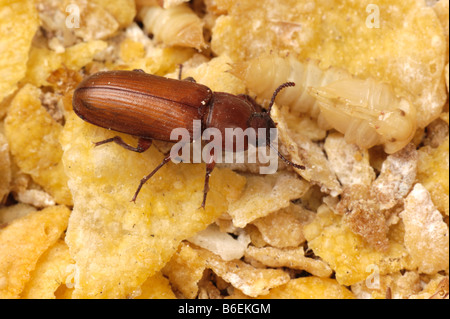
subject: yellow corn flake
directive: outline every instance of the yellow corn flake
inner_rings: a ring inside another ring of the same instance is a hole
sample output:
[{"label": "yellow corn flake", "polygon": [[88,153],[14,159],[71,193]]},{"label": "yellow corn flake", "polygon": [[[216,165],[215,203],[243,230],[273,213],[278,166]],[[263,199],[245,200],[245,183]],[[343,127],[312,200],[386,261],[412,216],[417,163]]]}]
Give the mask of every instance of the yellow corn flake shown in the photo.
[{"label": "yellow corn flake", "polygon": [[390,240],[388,249],[383,252],[377,250],[364,241],[362,237],[354,233],[348,229],[343,221],[341,216],[334,214],[326,205],[322,205],[318,210],[316,218],[309,224],[304,227],[304,233],[308,243],[308,247],[313,250],[316,255],[322,258],[336,273],[336,280],[343,285],[351,285],[360,281],[364,280],[375,271],[380,275],[398,271],[402,269],[411,269],[414,267],[408,253],[403,245],[402,238],[402,231],[400,227],[392,227],[388,235]]},{"label": "yellow corn flake", "polygon": [[9,145],[7,140],[4,135],[0,131],[0,203],[2,202],[4,197],[9,193],[11,180],[12,179],[11,164],[9,153]]},{"label": "yellow corn flake", "polygon": [[[74,210],[69,223],[66,239],[77,267],[77,274],[73,296],[77,298],[103,298],[124,297],[136,290],[147,278],[160,270],[175,252],[181,240],[188,238],[203,229],[228,209],[228,202],[238,198],[245,184],[245,178],[225,169],[215,169],[211,175],[209,191],[205,209],[199,208],[202,202],[205,173],[204,164],[175,164],[170,162],[165,166],[143,186],[135,203],[130,202],[142,177],[148,175],[164,158],[154,147],[142,154],[129,151],[113,143],[96,147],[92,143],[113,137],[116,133],[85,123],[73,113],[68,115],[62,138],[64,153],[63,160],[66,172],[69,177],[69,185],[74,197]],[[131,144],[136,143],[136,139],[121,133],[122,139]]]},{"label": "yellow corn flake", "polygon": [[163,276],[161,272],[157,272],[157,273],[146,280],[138,290],[139,295],[133,299],[175,299],[176,297],[171,288],[169,280]]},{"label": "yellow corn flake", "polygon": [[[167,73],[176,71],[182,63],[184,66],[190,58],[194,55],[195,50],[190,48],[176,47],[169,47],[157,45],[150,39],[136,23],[133,23],[125,30],[124,37],[118,45],[119,56],[121,60],[110,68],[127,69],[125,70],[141,69],[148,73],[162,76],[166,76]],[[175,72],[173,77],[177,77],[179,72]]]},{"label": "yellow corn flake", "polygon": [[351,289],[358,299],[405,299],[418,293],[422,290],[421,279],[418,273],[414,271],[408,271],[404,272],[400,272],[384,275],[373,274],[375,275],[368,280],[362,281],[351,286]]},{"label": "yellow corn flake", "polygon": [[233,218],[233,224],[237,227],[244,227],[249,223],[256,219],[267,215],[270,213],[289,206],[291,200],[297,199],[304,195],[309,188],[309,184],[303,180],[299,178],[292,172],[282,171],[274,174],[262,176],[249,176],[247,179],[247,185],[241,197],[237,200],[231,203],[228,213]]},{"label": "yellow corn flake", "polygon": [[129,38],[125,38],[120,44],[120,54],[119,52],[120,57],[125,63],[129,63],[134,61],[135,60],[140,58],[140,59],[144,58],[145,53],[145,49],[143,44],[141,42],[135,41]]},{"label": "yellow corn flake", "polygon": [[174,47],[165,47],[156,45],[153,40],[148,37],[144,32],[136,23],[132,23],[124,32],[120,39],[120,43],[111,40],[109,50],[118,47],[114,50],[117,51],[120,58],[111,68],[126,69],[126,70],[141,69],[150,74],[163,75],[176,70],[180,64],[183,64],[194,55],[195,50],[190,48]]},{"label": "yellow corn flake", "polygon": [[61,285],[54,293],[56,299],[72,299],[73,287],[71,288],[69,288],[65,285]]},{"label": "yellow corn flake", "polygon": [[190,58],[191,58],[194,53],[193,49],[185,48],[179,48],[169,47],[163,48],[159,47],[155,47],[143,58],[136,58],[125,65],[120,67],[122,69],[132,70],[135,69],[141,69],[148,73],[162,76],[177,69],[179,65],[183,63]]},{"label": "yellow corn flake", "polygon": [[7,226],[0,230],[0,264],[0,298],[18,298],[20,294],[31,277],[31,273],[35,267],[42,254],[51,246],[56,242],[66,228],[70,212],[68,208],[64,206],[53,206],[40,211],[32,212],[21,218],[16,219]]},{"label": "yellow corn flake", "polygon": [[447,64],[447,78],[448,76],[448,72],[449,50],[449,1],[447,0],[439,0],[433,7],[441,23],[443,29],[447,44],[447,53],[445,56]]},{"label": "yellow corn flake", "polygon": [[201,257],[197,250],[193,248],[191,244],[182,242],[177,252],[172,257],[170,261],[163,268],[162,273],[168,277],[173,287],[182,294],[183,298],[194,299],[198,294],[199,290],[198,283],[201,279],[206,266],[206,262],[205,258]]},{"label": "yellow corn flake", "polygon": [[64,241],[60,239],[41,256],[36,265],[36,267],[31,274],[31,279],[26,285],[21,295],[21,298],[26,299],[55,299],[55,292],[61,285],[66,285],[66,279],[70,274],[72,260],[70,256],[68,247]]},{"label": "yellow corn flake", "polygon": [[290,203],[289,206],[278,211],[272,213],[264,217],[258,218],[251,223],[256,226],[261,234],[264,241],[274,247],[282,248],[289,247],[296,247],[302,244],[305,240],[303,233],[303,225],[311,218],[313,213],[308,211],[301,206]]},{"label": "yellow corn flake", "polygon": [[36,211],[36,208],[27,204],[21,203],[17,204],[0,208],[0,224],[5,224],[10,223],[14,220],[25,216],[32,212]]},{"label": "yellow corn flake", "polygon": [[32,84],[37,87],[48,85],[47,79],[53,71],[57,69],[61,66],[62,60],[62,55],[55,52],[55,51],[44,48],[32,46],[30,50],[26,76],[24,80],[25,81]]},{"label": "yellow corn flake", "polygon": [[60,69],[63,64],[65,68],[73,70],[78,70],[85,66],[89,63],[93,61],[95,55],[106,49],[107,43],[100,40],[94,40],[92,41],[79,43],[70,47],[66,48],[65,52],[60,53],[44,48],[32,46],[30,52],[27,68],[26,76],[24,82],[30,83],[37,87],[45,85],[49,85],[48,78],[55,70]]},{"label": "yellow corn flake", "polygon": [[11,94],[16,90],[18,82],[25,76],[29,51],[31,46],[31,42],[39,26],[39,21],[34,2],[25,0],[15,1],[1,0],[0,3],[0,102],[6,97]]},{"label": "yellow corn flake", "polygon": [[431,197],[427,190],[418,182],[409,194],[405,199],[405,210],[399,214],[405,225],[405,245],[412,258],[414,263],[418,268],[421,273],[434,274],[441,270],[448,271],[449,265],[449,230],[447,225],[443,219],[441,214],[435,207],[431,200]]},{"label": "yellow corn flake", "polygon": [[63,55],[64,55],[63,60],[64,65],[69,69],[78,70],[92,61],[95,55],[96,54],[106,49],[107,43],[103,41],[99,40],[95,40],[87,42],[83,42],[67,48]]},{"label": "yellow corn flake", "polygon": [[374,4],[370,0],[360,1],[344,1],[336,0],[321,2],[300,2],[293,0],[280,2],[255,0],[243,2],[236,0],[216,0],[216,6],[224,8],[229,13],[218,18],[212,31],[211,48],[217,55],[228,54],[233,61],[243,60],[256,57],[269,50],[285,51],[291,54],[297,54],[301,60],[318,59],[324,69],[330,66],[341,67],[362,78],[374,77],[392,84],[404,92],[411,92],[411,99],[418,112],[418,124],[422,128],[439,116],[446,99],[445,85],[442,76],[445,65],[446,42],[441,24],[432,7],[428,7],[423,1],[382,0]]},{"label": "yellow corn flake", "polygon": [[41,104],[40,99],[40,90],[32,85],[27,84],[19,91],[12,102],[5,120],[5,133],[9,142],[13,159],[24,173],[30,174],[35,182],[40,185],[54,198],[57,203],[71,205],[72,201],[70,192],[67,186],[67,180],[61,160],[62,150],[58,139],[63,127],[55,121]]},{"label": "yellow corn flake", "polygon": [[209,87],[212,91],[225,92],[232,94],[240,94],[245,93],[245,86],[243,82],[228,72],[231,68],[232,60],[225,54],[212,59],[209,62],[201,64],[199,66],[192,68],[187,67],[183,69],[182,78],[192,77],[199,83],[201,83]]},{"label": "yellow corn flake", "polygon": [[339,284],[336,280],[328,278],[321,278],[310,276],[312,277],[304,277],[291,280],[287,284],[272,289],[269,294],[259,298],[270,299],[353,299],[356,297],[347,288]]},{"label": "yellow corn flake", "polygon": [[449,91],[450,86],[449,81],[450,83],[449,76],[449,64],[448,62],[445,68],[444,74],[447,88],[447,94]]},{"label": "yellow corn flake", "polygon": [[426,146],[419,149],[419,160],[417,170],[417,179],[429,192],[433,202],[437,209],[449,216],[449,137],[447,136],[445,140],[436,148]]}]

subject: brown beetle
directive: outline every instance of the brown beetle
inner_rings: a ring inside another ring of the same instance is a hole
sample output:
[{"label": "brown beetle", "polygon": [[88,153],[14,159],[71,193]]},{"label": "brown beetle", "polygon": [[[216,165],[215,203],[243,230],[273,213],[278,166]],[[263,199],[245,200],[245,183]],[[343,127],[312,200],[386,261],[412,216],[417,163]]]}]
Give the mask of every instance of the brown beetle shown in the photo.
[{"label": "brown beetle", "polygon": [[[193,120],[200,120],[202,124],[202,131],[213,126],[224,133],[226,128],[252,128],[256,130],[260,128],[275,128],[275,124],[270,117],[270,110],[279,91],[286,87],[296,85],[290,81],[280,85],[274,93],[267,113],[250,97],[246,95],[234,95],[222,92],[213,92],[206,86],[190,81],[175,80],[145,73],[141,69],[133,71],[109,71],[97,73],[83,80],[75,90],[73,98],[73,108],[75,112],[81,119],[98,126],[138,137],[138,146],[134,147],[127,144],[118,136],[95,143],[96,146],[111,142],[115,143],[129,150],[141,153],[149,148],[153,140],[173,142],[170,138],[172,130],[180,127],[189,130],[192,143]],[[205,206],[206,198],[209,188],[209,177],[215,165],[213,153],[206,163],[206,170],[203,201],[201,207]],[[143,185],[163,166],[172,159],[169,155],[148,175],[142,179],[132,199],[134,202]],[[305,169],[302,165],[294,164],[285,158],[277,151],[278,156],[290,165],[300,169]],[[268,135],[265,142],[270,145]],[[233,149],[227,151],[237,151],[234,144]],[[245,151],[249,144],[244,144]]]}]

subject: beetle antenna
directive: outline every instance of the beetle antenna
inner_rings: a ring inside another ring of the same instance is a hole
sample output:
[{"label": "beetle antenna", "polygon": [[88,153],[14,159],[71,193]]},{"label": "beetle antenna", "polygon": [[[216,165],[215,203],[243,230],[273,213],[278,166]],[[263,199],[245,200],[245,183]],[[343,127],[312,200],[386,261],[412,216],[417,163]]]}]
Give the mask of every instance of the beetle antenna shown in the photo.
[{"label": "beetle antenna", "polygon": [[286,82],[282,84],[274,91],[274,92],[272,97],[267,111],[269,115],[272,107],[275,101],[276,96],[278,95],[281,90],[287,87],[291,87],[295,86],[295,83],[293,82]]},{"label": "beetle antenna", "polygon": [[179,66],[178,76],[178,80],[182,80],[182,76],[183,64],[179,64],[178,66]]},{"label": "beetle antenna", "polygon": [[288,159],[283,156],[279,151],[279,150],[272,145],[268,139],[266,142],[276,153],[277,151],[278,157],[279,157],[286,163],[289,165],[294,167],[295,168],[303,170],[305,169],[305,166],[303,165],[297,164],[292,162]]},{"label": "beetle antenna", "polygon": [[[295,82],[286,82],[282,84],[274,91],[274,92],[269,105],[267,112],[268,116],[271,118],[270,114],[271,110],[272,107],[275,102],[276,97],[279,93],[282,90],[287,87],[291,87],[295,86]],[[286,158],[281,154],[277,148],[276,148],[271,144],[269,139],[267,139],[266,143],[275,151],[277,152],[278,156],[279,157],[286,163],[291,166],[298,169],[304,170],[305,166],[291,162],[290,160]]]}]

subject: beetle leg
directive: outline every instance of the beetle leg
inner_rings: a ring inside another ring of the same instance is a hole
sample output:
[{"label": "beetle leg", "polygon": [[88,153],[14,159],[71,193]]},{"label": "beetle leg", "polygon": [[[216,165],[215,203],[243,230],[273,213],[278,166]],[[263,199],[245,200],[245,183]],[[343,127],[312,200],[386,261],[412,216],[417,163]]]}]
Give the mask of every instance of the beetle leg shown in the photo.
[{"label": "beetle leg", "polygon": [[135,202],[138,195],[142,187],[156,172],[171,160],[171,156],[170,155],[163,159],[163,160],[152,172],[143,178],[142,178],[138,187],[131,201],[134,202]]},{"label": "beetle leg", "polygon": [[[178,80],[182,80],[182,74],[183,64],[179,64]],[[183,81],[187,81],[191,82],[196,83],[196,80],[192,77],[188,77],[184,79],[183,80]]]},{"label": "beetle leg", "polygon": [[204,189],[203,193],[204,193],[203,198],[202,205],[201,203],[201,208],[205,209],[206,197],[207,199],[207,194],[209,191],[209,179],[212,172],[215,166],[214,156],[211,156],[209,161],[206,165],[206,171],[205,178]]},{"label": "beetle leg", "polygon": [[95,142],[95,146],[97,146],[112,142],[114,142],[128,150],[136,152],[141,153],[145,151],[152,145],[152,141],[151,139],[141,138],[138,139],[138,143],[137,147],[134,147],[124,142],[119,136],[115,136],[115,137],[104,140],[103,141]]},{"label": "beetle leg", "polygon": [[182,76],[182,74],[183,64],[179,64],[178,81],[179,80],[181,80]]},{"label": "beetle leg", "polygon": [[196,80],[192,77],[186,77],[188,78],[184,78],[183,81],[187,81],[191,82],[196,83]]}]

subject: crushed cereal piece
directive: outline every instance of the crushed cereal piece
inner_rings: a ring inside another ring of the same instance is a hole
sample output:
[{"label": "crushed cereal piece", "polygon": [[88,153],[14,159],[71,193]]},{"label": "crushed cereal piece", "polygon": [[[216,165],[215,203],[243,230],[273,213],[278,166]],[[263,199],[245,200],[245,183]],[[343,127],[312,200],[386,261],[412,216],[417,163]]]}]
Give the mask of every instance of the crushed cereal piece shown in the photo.
[{"label": "crushed cereal piece", "polygon": [[434,274],[439,271],[443,270],[448,271],[449,263],[449,230],[447,225],[443,220],[441,213],[436,209],[432,201],[429,192],[418,182],[405,200],[405,210],[399,214],[405,225],[405,245],[419,271],[428,274]]},{"label": "crushed cereal piece", "polygon": [[279,286],[288,282],[290,279],[288,274],[282,270],[278,269],[258,269],[240,260],[226,261],[221,260],[218,256],[211,253],[204,253],[208,251],[205,251],[201,254],[206,254],[207,266],[209,268],[217,275],[234,287],[240,290],[245,294],[251,297],[255,297],[268,294],[271,288]]},{"label": "crushed cereal piece", "polygon": [[331,168],[336,174],[340,182],[344,186],[350,186],[356,184],[367,185],[371,185],[375,178],[375,173],[369,162],[369,151],[360,148],[354,144],[350,144],[346,143],[342,134],[336,133],[330,133],[325,140],[324,146],[329,162]]},{"label": "crushed cereal piece", "polygon": [[441,144],[436,149],[429,146],[425,146],[419,149],[418,154],[417,180],[427,189],[431,196],[433,202],[437,209],[449,216],[449,137],[447,136]]},{"label": "crushed cereal piece", "polygon": [[302,244],[305,240],[303,233],[303,225],[312,219],[312,212],[309,211],[300,206],[292,203],[287,207],[272,213],[264,217],[258,218],[251,223],[257,227],[264,241],[274,247],[280,248],[289,247],[296,247]]},{"label": "crushed cereal piece", "polygon": [[304,165],[306,169],[303,170],[295,169],[296,172],[305,179],[320,186],[322,191],[328,193],[333,196],[339,195],[342,191],[341,186],[335,175],[331,170],[329,163],[321,147],[299,132],[292,131],[287,125],[284,119],[283,110],[274,105],[272,109],[272,117],[278,128],[280,142],[280,150],[283,154],[283,148],[290,156],[292,161],[298,164]]},{"label": "crushed cereal piece", "polygon": [[212,252],[220,256],[223,260],[227,261],[243,257],[245,251],[250,241],[250,237],[244,231],[235,239],[230,235],[220,231],[219,226],[212,224],[204,230],[189,238],[188,241]]},{"label": "crushed cereal piece", "polygon": [[417,168],[418,156],[415,145],[411,143],[408,146],[396,153],[388,156],[386,160],[383,163],[380,174],[373,184],[372,189],[380,205],[380,208],[385,210],[393,207],[407,195],[412,186],[415,181]]},{"label": "crushed cereal piece", "polygon": [[136,296],[129,296],[135,299],[175,299],[176,297],[174,293],[171,288],[169,280],[163,276],[161,272],[159,272],[154,275],[148,278],[142,285],[136,293],[135,291]]},{"label": "crushed cereal piece", "polygon": [[270,293],[267,295],[260,297],[260,299],[332,299],[353,299],[356,297],[347,288],[341,285],[334,279],[326,278],[321,278],[312,276],[310,277],[305,277],[294,279],[282,286],[272,289]]},{"label": "crushed cereal piece", "polygon": [[4,198],[10,191],[10,185],[12,177],[11,166],[8,141],[2,133],[0,133],[0,203],[2,203]]},{"label": "crushed cereal piece", "polygon": [[418,273],[414,271],[408,271],[404,272],[397,272],[392,274],[382,275],[374,274],[373,278],[367,279],[351,286],[352,291],[358,299],[405,299],[420,292],[422,290],[420,277]]},{"label": "crushed cereal piece", "polygon": [[389,230],[384,213],[380,210],[378,201],[371,193],[371,188],[366,185],[360,185],[356,184],[349,187],[344,188],[341,201],[336,205],[336,211],[344,216],[343,220],[355,234],[361,235],[370,245],[378,249],[385,250],[388,248],[389,243],[387,234]]},{"label": "crushed cereal piece", "polygon": [[366,279],[372,273],[374,268],[381,275],[399,271],[403,269],[413,269],[414,267],[408,252],[403,244],[403,239],[401,235],[401,229],[394,227],[389,231],[390,242],[387,251],[381,251],[374,248],[364,241],[362,237],[350,231],[340,216],[332,212],[326,205],[322,205],[317,212],[316,218],[310,223],[304,227],[304,233],[308,243],[308,247],[313,250],[314,254],[319,257],[331,267],[336,272],[336,280],[343,285],[351,285]]},{"label": "crushed cereal piece", "polygon": [[322,277],[330,277],[332,273],[331,268],[324,262],[318,259],[309,258],[304,255],[303,247],[297,248],[282,249],[271,247],[266,247],[258,248],[250,245],[246,251],[246,257],[252,258],[269,267],[276,268],[285,267],[299,270],[303,270],[315,276]]}]

